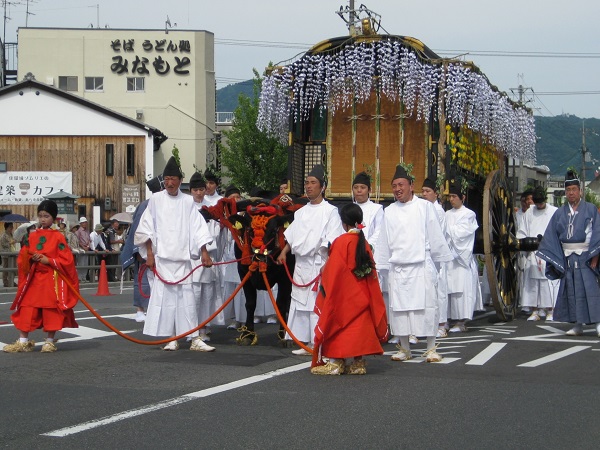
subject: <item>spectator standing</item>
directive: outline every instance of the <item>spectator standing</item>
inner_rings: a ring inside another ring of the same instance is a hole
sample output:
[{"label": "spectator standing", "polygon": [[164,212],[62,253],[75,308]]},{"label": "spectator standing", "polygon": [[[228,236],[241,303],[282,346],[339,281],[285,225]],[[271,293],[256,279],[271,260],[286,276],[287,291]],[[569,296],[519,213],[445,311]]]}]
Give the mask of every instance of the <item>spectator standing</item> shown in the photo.
[{"label": "spectator standing", "polygon": [[[90,235],[88,229],[88,220],[84,217],[80,217],[79,222],[80,226],[76,233],[79,241],[79,245],[83,252],[77,256],[76,263],[77,266],[90,266],[91,256],[85,253],[93,250],[90,246]],[[77,269],[79,280],[82,281],[90,280],[89,272],[91,271],[87,268],[79,268]]]},{"label": "spectator standing", "polygon": [[[0,237],[0,252],[12,252],[17,250],[15,246],[16,242],[13,236],[14,224],[7,221],[4,225],[4,231]],[[4,271],[2,273],[3,283],[4,287],[14,287],[14,272]],[[2,258],[2,267],[6,269],[15,268],[14,257],[12,256],[4,255]]]},{"label": "spectator standing", "polygon": [[[108,244],[109,242],[110,250],[115,254],[108,255],[107,260],[107,265],[117,265],[119,257],[117,253],[120,251],[120,248],[124,241],[121,236],[120,231],[120,225],[119,221],[115,219],[111,219],[109,227],[106,233]],[[107,268],[108,281],[117,281],[116,272],[116,268]]]}]

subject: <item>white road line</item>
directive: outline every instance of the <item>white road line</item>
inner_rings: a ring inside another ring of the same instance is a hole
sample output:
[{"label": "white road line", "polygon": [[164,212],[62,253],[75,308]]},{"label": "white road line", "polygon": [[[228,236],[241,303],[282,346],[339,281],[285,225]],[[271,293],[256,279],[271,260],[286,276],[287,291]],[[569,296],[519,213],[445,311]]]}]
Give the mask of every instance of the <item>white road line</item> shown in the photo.
[{"label": "white road line", "polygon": [[506,330],[488,329],[484,329],[483,331],[491,333],[502,334],[506,335],[516,332],[513,330]]},{"label": "white road line", "polygon": [[556,353],[525,363],[519,365],[516,367],[537,367],[544,364],[552,362],[590,348],[590,346],[576,346]]},{"label": "white road line", "polygon": [[505,343],[491,343],[491,344],[470,360],[465,363],[467,365],[483,365],[489,361],[493,357],[505,346],[508,345]]},{"label": "white road line", "polygon": [[283,375],[308,368],[312,363],[308,362],[280,369],[222,385],[194,392],[178,397],[149,405],[93,420],[69,427],[67,427],[41,434],[42,436],[63,437],[78,433],[134,417],[191,401],[197,399],[206,397],[235,389]]},{"label": "white road line", "polygon": [[443,338],[443,340],[435,341],[440,343],[440,345],[445,343],[452,344],[466,344],[480,342],[489,342],[492,337],[493,336],[485,335],[485,336],[481,336],[485,338],[486,339],[472,339],[464,337],[462,339],[464,340],[454,340],[450,341],[451,338]]},{"label": "white road line", "polygon": [[[452,363],[461,359],[462,358],[444,357],[443,357],[442,361],[438,362],[430,363],[431,364],[448,364]],[[425,363],[427,359],[420,357],[417,359],[411,359],[407,361],[402,362],[404,363],[409,363],[416,364]]]},{"label": "white road line", "polygon": [[[552,333],[544,335],[530,336],[510,338],[504,338],[502,339],[509,340],[526,341],[549,342],[574,343],[589,343],[594,344],[600,342],[600,340],[583,340],[579,338],[570,337],[565,335],[565,332],[561,331],[560,333]],[[553,338],[553,336],[566,336],[563,338]]]},{"label": "white road line", "polygon": [[441,342],[464,339],[486,338],[488,339],[491,337],[488,335],[474,335],[474,336],[462,334],[460,336],[452,337],[451,335],[448,337],[443,338],[439,338]]}]

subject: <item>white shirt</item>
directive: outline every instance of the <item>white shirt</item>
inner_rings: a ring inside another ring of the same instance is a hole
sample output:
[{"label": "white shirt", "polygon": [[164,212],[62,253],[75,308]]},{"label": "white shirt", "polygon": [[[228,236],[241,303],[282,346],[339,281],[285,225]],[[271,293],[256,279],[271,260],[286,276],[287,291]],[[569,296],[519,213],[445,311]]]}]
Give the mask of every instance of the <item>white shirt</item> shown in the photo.
[{"label": "white shirt", "polygon": [[[206,222],[198,210],[192,197],[179,191],[176,196],[172,196],[165,190],[152,196],[142,216],[134,237],[134,243],[139,246],[139,251],[142,258],[147,259],[146,241],[151,240],[157,269],[161,276],[167,281],[178,281],[190,273],[192,269],[192,260],[198,260],[201,255],[201,247],[211,243],[213,239],[209,232]],[[189,277],[181,283],[188,284],[193,280]]]},{"label": "white shirt", "polygon": [[382,205],[372,202],[370,199],[363,203],[357,203],[363,212],[363,223],[364,227],[363,232],[370,245],[375,249],[382,227],[384,216],[384,210]]}]

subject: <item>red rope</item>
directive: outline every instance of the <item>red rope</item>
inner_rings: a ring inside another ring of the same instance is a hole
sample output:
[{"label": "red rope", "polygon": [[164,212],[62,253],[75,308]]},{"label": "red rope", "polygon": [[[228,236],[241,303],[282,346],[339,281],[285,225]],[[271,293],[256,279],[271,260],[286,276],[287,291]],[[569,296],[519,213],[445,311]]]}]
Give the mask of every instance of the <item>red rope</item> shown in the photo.
[{"label": "red rope", "polygon": [[93,307],[83,298],[79,292],[69,281],[65,275],[58,271],[57,272],[59,275],[66,283],[69,288],[74,292],[77,297],[92,314],[104,325],[109,329],[125,339],[138,344],[147,345],[158,345],[165,344],[174,340],[180,339],[204,327],[218,315],[234,298],[253,273],[250,272],[246,275],[231,295],[207,320],[190,330],[177,336],[165,339],[152,341],[147,341],[134,338],[120,331],[99,315]]},{"label": "red rope", "polygon": [[268,281],[268,278],[266,272],[262,272],[263,280],[269,294],[270,299],[273,305],[278,318],[281,324],[292,339],[295,343],[308,352],[313,353],[313,349],[307,346],[296,338],[295,336],[288,327],[279,310],[275,299]]},{"label": "red rope", "polygon": [[321,276],[320,272],[313,280],[306,284],[299,284],[294,281],[293,277],[290,273],[289,269],[285,260],[283,262],[284,267],[289,279],[292,283],[294,286],[302,288],[311,286],[319,280]]},{"label": "red rope", "polygon": [[[171,285],[179,284],[193,274],[194,271],[202,267],[205,267],[205,265],[199,265],[193,269],[190,273],[180,280],[174,282],[168,281],[162,278],[156,269],[156,267],[153,268],[152,271],[164,284]],[[150,298],[150,296],[145,294],[142,289],[142,278],[144,273],[148,267],[144,262],[140,267],[138,274],[138,289],[142,297],[146,298]],[[214,263],[213,262],[213,266],[220,265],[235,263],[243,261],[245,259],[251,258],[251,256],[242,258],[238,259],[229,261]]]}]

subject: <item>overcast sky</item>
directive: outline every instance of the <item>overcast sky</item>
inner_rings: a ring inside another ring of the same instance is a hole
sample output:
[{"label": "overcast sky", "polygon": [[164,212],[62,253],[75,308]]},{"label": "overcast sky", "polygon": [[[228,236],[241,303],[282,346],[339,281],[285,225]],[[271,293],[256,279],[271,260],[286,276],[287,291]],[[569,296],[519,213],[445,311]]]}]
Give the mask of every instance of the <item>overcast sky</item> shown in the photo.
[{"label": "overcast sky", "polygon": [[[442,56],[446,57],[469,53],[465,58],[474,62],[499,89],[509,93],[520,84],[531,89],[526,96],[537,115],[550,116],[568,113],[584,118],[600,116],[600,1],[592,0],[451,0],[361,0],[367,7],[382,16],[380,32],[415,37]],[[167,16],[177,29],[208,30],[215,34],[215,65],[218,87],[252,78],[252,67],[261,71],[271,61],[275,63],[292,58],[322,40],[347,34],[347,27],[334,11],[349,4],[346,0],[50,0],[30,0],[28,25],[35,27],[56,27],[79,28],[98,25],[103,28],[164,29]],[[25,26],[26,0],[8,0],[6,41],[15,42],[17,28]]]}]

